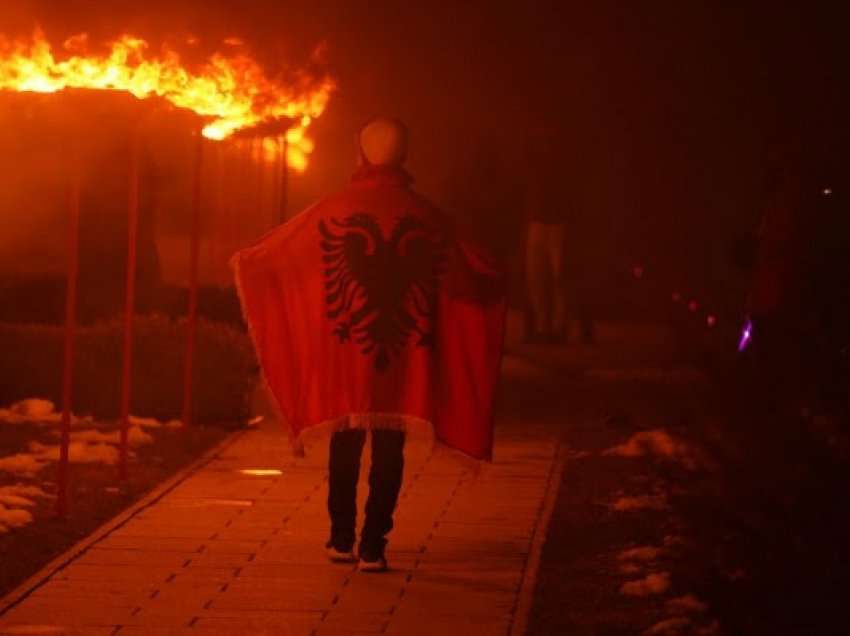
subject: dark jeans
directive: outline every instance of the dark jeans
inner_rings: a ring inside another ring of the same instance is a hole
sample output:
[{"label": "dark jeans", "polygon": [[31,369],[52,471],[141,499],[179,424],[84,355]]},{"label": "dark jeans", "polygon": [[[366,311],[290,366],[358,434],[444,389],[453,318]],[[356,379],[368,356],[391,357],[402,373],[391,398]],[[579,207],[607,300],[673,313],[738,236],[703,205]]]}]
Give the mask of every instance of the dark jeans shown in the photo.
[{"label": "dark jeans", "polygon": [[[405,433],[392,430],[373,430],[372,435],[372,461],[369,479],[370,493],[367,501],[365,521],[361,534],[360,551],[372,554],[382,554],[386,543],[385,537],[393,527],[393,516],[401,486],[404,462],[403,449],[405,441]],[[328,509],[331,517],[331,541],[338,550],[351,550],[355,544],[357,507],[356,496],[362,451],[366,437],[366,430],[352,429],[337,432],[332,436],[330,444]]]}]

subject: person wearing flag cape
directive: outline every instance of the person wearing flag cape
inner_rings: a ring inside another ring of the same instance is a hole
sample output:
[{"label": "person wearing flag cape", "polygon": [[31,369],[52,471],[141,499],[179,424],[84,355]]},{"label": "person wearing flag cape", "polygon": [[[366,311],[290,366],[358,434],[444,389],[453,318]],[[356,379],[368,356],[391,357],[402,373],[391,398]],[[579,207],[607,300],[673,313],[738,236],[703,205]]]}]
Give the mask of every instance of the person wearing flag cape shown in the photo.
[{"label": "person wearing flag cape", "polygon": [[[412,188],[412,179],[404,169],[409,133],[399,120],[380,117],[367,124],[359,134],[360,161],[351,182],[344,189],[321,200],[234,257],[232,263],[244,313],[267,384],[297,451],[303,431],[324,424],[331,428],[328,507],[331,527],[327,550],[332,561],[357,562],[362,571],[386,570],[385,550],[402,481],[406,425],[418,421],[430,422],[437,442],[479,460],[493,459],[493,411],[503,346],[506,308],[504,273],[483,250],[469,243],[451,220]],[[356,557],[356,493],[362,449],[368,432],[372,438],[372,463],[369,479],[370,490]]]}]

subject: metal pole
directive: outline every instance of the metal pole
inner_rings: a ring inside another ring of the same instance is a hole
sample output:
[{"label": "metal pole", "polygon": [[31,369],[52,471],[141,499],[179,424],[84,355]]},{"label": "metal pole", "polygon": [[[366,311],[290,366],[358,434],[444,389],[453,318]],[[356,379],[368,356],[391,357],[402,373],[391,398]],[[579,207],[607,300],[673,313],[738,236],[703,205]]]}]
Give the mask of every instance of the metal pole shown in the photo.
[{"label": "metal pole", "polygon": [[264,209],[264,192],[265,186],[264,182],[265,170],[265,156],[264,139],[260,137],[255,140],[256,150],[257,173],[256,196],[256,204],[259,215],[265,224]]},{"label": "metal pole", "polygon": [[77,303],[77,288],[79,269],[79,229],[81,177],[79,155],[74,155],[73,162],[68,207],[69,216],[67,258],[66,315],[64,341],[63,392],[63,411],[61,425],[60,455],[58,469],[58,491],[56,513],[59,518],[66,518],[68,513],[68,488],[70,431],[72,418],[74,349]]},{"label": "metal pole", "polygon": [[214,170],[215,188],[215,203],[210,207],[214,215],[212,219],[209,240],[210,245],[209,254],[210,265],[213,271],[217,272],[223,259],[221,242],[223,225],[226,213],[224,178],[225,172],[225,148],[223,144],[217,144],[215,152],[216,161]]},{"label": "metal pole", "polygon": [[193,174],[192,226],[191,231],[190,266],[190,275],[188,293],[187,335],[185,352],[183,414],[183,421],[186,426],[192,425],[192,391],[194,372],[194,359],[196,343],[196,337],[198,306],[198,280],[201,220],[201,183],[204,143],[202,134],[198,131],[197,135]]},{"label": "metal pole", "polygon": [[271,170],[271,209],[272,223],[276,222],[279,211],[280,190],[281,180],[281,151],[280,149],[282,142],[278,137],[275,141],[275,155]]},{"label": "metal pole", "polygon": [[128,198],[128,245],[126,275],[123,346],[122,387],[120,411],[120,424],[121,428],[120,439],[119,477],[123,482],[128,478],[128,439],[132,375],[133,335],[133,321],[135,310],[135,299],[137,252],[137,235],[138,227],[141,138],[137,132],[132,142],[129,171]]},{"label": "metal pole", "polygon": [[288,141],[286,133],[282,137],[282,141],[279,145],[281,164],[280,221],[281,225],[287,220],[288,199],[288,179],[289,175],[288,164]]}]

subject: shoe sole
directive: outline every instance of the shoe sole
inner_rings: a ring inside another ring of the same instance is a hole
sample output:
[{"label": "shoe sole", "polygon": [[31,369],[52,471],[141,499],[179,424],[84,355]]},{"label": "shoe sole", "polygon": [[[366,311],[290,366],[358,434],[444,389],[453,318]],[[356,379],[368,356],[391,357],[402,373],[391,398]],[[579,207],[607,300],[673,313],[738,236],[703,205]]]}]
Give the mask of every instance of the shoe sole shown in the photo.
[{"label": "shoe sole", "polygon": [[332,549],[327,550],[327,555],[330,561],[334,563],[354,563],[359,562],[357,558],[353,553],[351,554],[342,553]]},{"label": "shoe sole", "polygon": [[388,566],[386,562],[366,562],[360,561],[358,565],[358,571],[365,572],[373,573],[384,572],[388,570]]}]

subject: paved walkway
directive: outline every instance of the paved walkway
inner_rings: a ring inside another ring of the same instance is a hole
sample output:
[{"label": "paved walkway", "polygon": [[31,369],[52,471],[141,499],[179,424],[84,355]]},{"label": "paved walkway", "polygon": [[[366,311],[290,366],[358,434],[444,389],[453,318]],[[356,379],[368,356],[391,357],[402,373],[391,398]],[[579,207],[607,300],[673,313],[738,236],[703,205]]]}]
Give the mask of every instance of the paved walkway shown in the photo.
[{"label": "paved walkway", "polygon": [[[393,571],[379,575],[358,573],[352,566],[327,563],[323,548],[328,526],[326,508],[326,438],[309,442],[306,459],[294,459],[282,434],[272,424],[247,432],[157,500],[88,547],[0,618],[0,634],[45,633],[106,635],[175,634],[304,635],[381,634],[415,636],[421,634],[507,635],[516,631],[522,589],[529,589],[528,559],[558,453],[556,440],[545,434],[511,429],[499,435],[494,464],[480,465],[433,446],[426,431],[413,431],[407,447],[406,479],[387,555]],[[281,474],[265,474],[254,469],[279,469]],[[360,488],[361,508],[366,493]]]}]

